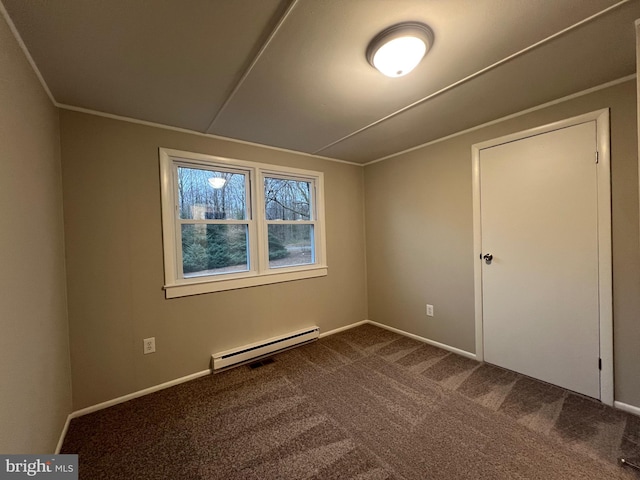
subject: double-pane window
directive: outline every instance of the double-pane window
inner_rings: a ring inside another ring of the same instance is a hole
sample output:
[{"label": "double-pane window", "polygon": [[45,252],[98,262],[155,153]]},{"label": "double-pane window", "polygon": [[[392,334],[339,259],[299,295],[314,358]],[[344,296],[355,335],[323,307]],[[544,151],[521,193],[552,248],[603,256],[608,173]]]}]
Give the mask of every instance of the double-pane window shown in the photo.
[{"label": "double-pane window", "polygon": [[323,196],[323,177],[322,173],[161,149],[161,167],[165,272],[165,288],[168,298],[321,276],[327,273],[325,247]]}]

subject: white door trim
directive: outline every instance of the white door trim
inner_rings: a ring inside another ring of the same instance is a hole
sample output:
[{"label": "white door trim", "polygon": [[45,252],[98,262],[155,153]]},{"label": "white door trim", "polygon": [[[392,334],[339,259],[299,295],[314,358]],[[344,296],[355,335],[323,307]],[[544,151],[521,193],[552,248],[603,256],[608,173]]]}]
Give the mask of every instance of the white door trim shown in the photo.
[{"label": "white door trim", "polygon": [[482,250],[480,190],[480,152],[484,149],[564,128],[596,120],[598,159],[597,181],[598,195],[598,226],[599,302],[600,340],[600,356],[602,363],[600,374],[600,399],[603,404],[613,405],[614,399],[613,332],[612,275],[611,214],[610,144],[609,108],[596,111],[476,144],[472,146],[473,215],[474,241],[474,275],[475,309],[476,356],[479,361],[484,361],[483,340],[483,307],[482,284],[482,264],[480,258]]}]

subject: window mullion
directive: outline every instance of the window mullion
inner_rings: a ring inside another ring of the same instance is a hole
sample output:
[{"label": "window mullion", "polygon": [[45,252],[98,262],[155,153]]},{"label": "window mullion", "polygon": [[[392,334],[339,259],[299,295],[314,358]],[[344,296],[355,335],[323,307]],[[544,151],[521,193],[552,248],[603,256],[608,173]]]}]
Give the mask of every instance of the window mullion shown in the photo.
[{"label": "window mullion", "polygon": [[254,190],[255,186],[255,169],[250,169],[248,173],[246,182],[247,200],[248,237],[248,252],[250,261],[249,268],[250,272],[257,272],[258,270],[257,265],[259,261],[258,257],[259,257],[256,246],[257,238],[255,224],[255,194]]},{"label": "window mullion", "polygon": [[258,253],[258,273],[265,273],[268,269],[268,238],[265,211],[265,202],[264,179],[263,173],[261,169],[256,169],[256,177],[255,186],[253,190],[256,198],[256,208],[255,212],[257,241],[256,250]]}]

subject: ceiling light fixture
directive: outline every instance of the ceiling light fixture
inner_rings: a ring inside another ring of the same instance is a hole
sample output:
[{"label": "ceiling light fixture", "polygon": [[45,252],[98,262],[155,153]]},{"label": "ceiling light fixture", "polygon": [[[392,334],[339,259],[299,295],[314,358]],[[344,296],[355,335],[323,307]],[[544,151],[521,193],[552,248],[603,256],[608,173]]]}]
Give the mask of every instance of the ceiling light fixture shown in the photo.
[{"label": "ceiling light fixture", "polygon": [[391,77],[398,77],[406,75],[416,67],[432,46],[434,39],[433,31],[425,24],[417,22],[404,22],[387,28],[374,37],[367,49],[366,55],[369,63],[385,75]]}]

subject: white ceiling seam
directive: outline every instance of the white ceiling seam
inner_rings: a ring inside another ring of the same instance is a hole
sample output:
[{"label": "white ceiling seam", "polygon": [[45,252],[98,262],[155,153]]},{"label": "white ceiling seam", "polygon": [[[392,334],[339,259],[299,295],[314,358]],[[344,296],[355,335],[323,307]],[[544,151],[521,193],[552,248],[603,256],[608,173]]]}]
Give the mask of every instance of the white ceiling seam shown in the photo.
[{"label": "white ceiling seam", "polygon": [[[486,67],[416,101],[373,122],[349,134],[314,151],[313,154],[317,154],[361,133],[375,126],[385,122],[407,111],[432,99],[488,72],[547,43],[600,17],[634,0],[621,0],[621,1],[602,10],[539,41]],[[389,158],[397,154],[393,154],[388,156]],[[379,159],[368,163],[379,161]]]},{"label": "white ceiling seam", "polygon": [[[548,4],[540,0],[509,0],[427,2],[415,0],[353,0],[302,1],[298,0],[194,0],[188,4],[175,0],[151,4],[144,0],[117,0],[85,6],[73,0],[46,3],[41,0],[0,0],[4,17],[10,14],[11,29],[55,105],[99,115],[103,112],[126,121],[141,120],[155,126],[171,126],[183,131],[326,158],[331,158],[357,165],[368,164],[516,113],[636,73],[635,20],[640,18],[640,0],[559,0]],[[367,63],[363,53],[369,39],[389,25],[408,20],[422,21],[435,29],[436,46],[415,73],[400,81],[389,81]]]},{"label": "white ceiling seam", "polygon": [[420,149],[435,144],[481,129],[493,125],[512,119],[565,102],[577,98],[636,79],[638,74],[631,74],[624,77],[578,92],[538,105],[516,113],[512,114],[463,130],[424,143],[380,158],[361,164],[364,167],[391,159]]},{"label": "white ceiling seam", "polygon": [[361,163],[351,161],[318,155],[306,152],[299,151],[238,139],[213,134],[149,121],[94,110],[55,102],[55,106],[61,109],[130,123],[188,134],[239,144],[287,153],[311,158],[321,160],[345,164],[360,167],[365,166]]},{"label": "white ceiling seam", "polygon": [[55,102],[55,106],[61,109],[97,116],[140,125],[194,135],[277,151],[295,154],[317,159],[340,163],[360,167],[364,167],[385,161],[422,148],[435,144],[505,121],[515,118],[564,102],[633,80],[637,78],[636,73],[563,97],[538,105],[522,111],[468,128],[443,137],[438,138],[402,151],[364,163],[355,162],[278,147],[201,132],[118,115]]},{"label": "white ceiling seam", "polygon": [[27,48],[26,45],[16,27],[13,21],[10,17],[2,1],[0,0],[0,12],[4,18],[9,28],[38,79],[47,95],[54,106],[58,105],[52,93],[44,79],[44,78]]},{"label": "white ceiling seam", "polygon": [[234,97],[252,71],[254,67],[258,62],[261,57],[286,20],[297,4],[299,0],[292,0],[287,8],[253,59],[228,96],[215,114],[208,127],[205,133],[211,133],[216,122],[220,116]]}]

